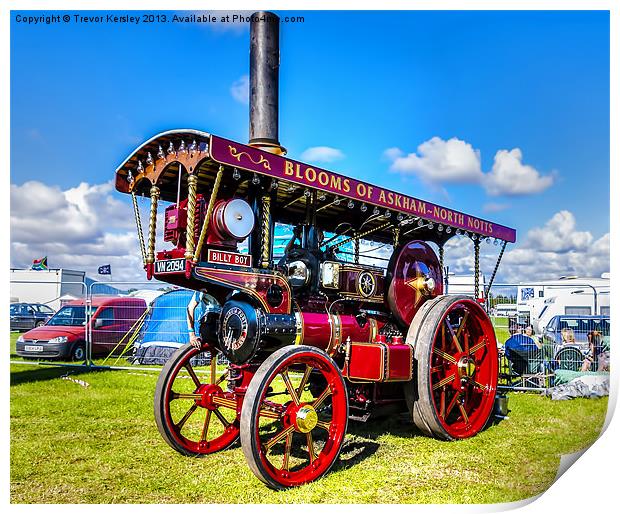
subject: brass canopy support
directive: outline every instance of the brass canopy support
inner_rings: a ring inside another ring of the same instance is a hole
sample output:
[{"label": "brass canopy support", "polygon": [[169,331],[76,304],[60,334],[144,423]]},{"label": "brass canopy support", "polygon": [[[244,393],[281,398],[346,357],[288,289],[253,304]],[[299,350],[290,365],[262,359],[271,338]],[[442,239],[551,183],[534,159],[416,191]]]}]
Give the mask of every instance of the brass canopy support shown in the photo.
[{"label": "brass canopy support", "polygon": [[478,237],[474,242],[474,270],[475,276],[474,281],[474,290],[476,301],[479,297],[479,279],[480,259],[479,261],[480,253],[480,240]]},{"label": "brass canopy support", "polygon": [[271,211],[270,213],[271,198],[268,194],[262,195],[262,212],[261,235],[261,268],[268,268],[270,263],[270,246],[271,224]]},{"label": "brass canopy support", "polygon": [[146,263],[146,251],[144,237],[139,208],[134,190],[131,193],[135,219],[139,242],[143,265],[147,264]]},{"label": "brass canopy support", "polygon": [[[195,240],[195,212],[197,197],[197,184],[198,180],[196,175],[192,173],[188,177],[188,192],[187,215],[186,250],[184,256],[187,259],[192,259],[194,254]],[[181,167],[178,172],[181,173]]]},{"label": "brass canopy support", "polygon": [[158,202],[160,194],[160,189],[156,186],[152,186],[150,190],[151,204],[149,222],[148,247],[146,258],[146,264],[152,264],[155,260],[155,244],[156,228],[157,214]]}]

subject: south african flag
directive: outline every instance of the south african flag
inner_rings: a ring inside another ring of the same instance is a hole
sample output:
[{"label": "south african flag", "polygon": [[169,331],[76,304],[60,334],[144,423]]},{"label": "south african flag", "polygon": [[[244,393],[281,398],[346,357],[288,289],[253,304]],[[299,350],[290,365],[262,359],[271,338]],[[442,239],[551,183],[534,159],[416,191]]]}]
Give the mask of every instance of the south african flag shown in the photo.
[{"label": "south african flag", "polygon": [[47,257],[47,256],[41,257],[43,258],[33,260],[31,267],[32,270],[48,270]]}]

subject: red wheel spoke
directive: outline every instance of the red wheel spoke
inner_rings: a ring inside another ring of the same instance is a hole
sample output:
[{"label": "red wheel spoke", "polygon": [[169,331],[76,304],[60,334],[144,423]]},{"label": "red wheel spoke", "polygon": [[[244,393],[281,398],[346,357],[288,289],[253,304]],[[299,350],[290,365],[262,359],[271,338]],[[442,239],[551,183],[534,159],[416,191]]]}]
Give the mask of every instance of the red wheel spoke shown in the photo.
[{"label": "red wheel spoke", "polygon": [[309,365],[306,365],[306,369],[303,376],[297,389],[297,394],[300,399],[301,397],[304,389],[309,378],[313,368]]},{"label": "red wheel spoke", "polygon": [[263,417],[276,420],[280,419],[281,415],[280,413],[266,408],[264,408],[260,410],[259,415],[261,417]]},{"label": "red wheel spoke", "polygon": [[285,384],[289,394],[293,400],[294,404],[298,406],[300,402],[295,389],[292,384],[289,376],[287,370],[284,370],[280,373]]},{"label": "red wheel spoke", "polygon": [[264,444],[265,451],[268,452],[270,451],[272,447],[285,438],[294,431],[294,427],[295,426],[291,425],[280,432]]},{"label": "red wheel spoke", "polygon": [[445,377],[441,380],[432,386],[433,390],[439,389],[439,388],[443,387],[451,382],[455,379],[456,375],[454,373],[450,375]]},{"label": "red wheel spoke", "polygon": [[316,426],[317,427],[321,428],[329,432],[331,424],[330,422],[320,421],[321,420],[317,421]]},{"label": "red wheel spoke", "polygon": [[320,407],[327,397],[331,394],[331,390],[329,384],[317,399],[316,398],[312,405],[315,410],[316,410]]},{"label": "red wheel spoke", "polygon": [[198,400],[202,398],[202,394],[198,393],[177,393],[173,391],[171,391],[170,396],[171,402],[172,400],[181,399],[185,399]]},{"label": "red wheel spoke", "polygon": [[456,393],[447,408],[446,410],[444,419],[446,419],[450,414],[456,404],[459,400],[461,396],[461,393]]},{"label": "red wheel spoke", "polygon": [[202,431],[200,440],[206,442],[207,440],[208,431],[211,415],[211,410],[207,409],[206,411],[206,415],[205,420]]},{"label": "red wheel spoke", "polygon": [[314,447],[313,438],[311,432],[307,432],[306,435],[308,450],[308,452],[310,460],[310,464],[313,464],[316,459],[317,458],[315,453],[314,452]]},{"label": "red wheel spoke", "polygon": [[182,428],[189,418],[196,410],[198,408],[198,404],[194,403],[188,410],[178,423],[176,425],[177,430],[180,432]]},{"label": "red wheel spoke", "polygon": [[460,324],[457,330],[456,335],[457,338],[460,337],[461,333],[463,330],[465,326],[467,319],[469,315],[469,311],[467,310],[466,309]]},{"label": "red wheel spoke", "polygon": [[487,386],[476,381],[477,380],[472,380],[473,385],[477,387],[479,389],[483,391],[485,391],[487,388]]},{"label": "red wheel spoke", "polygon": [[464,406],[460,403],[458,403],[458,406],[464,421],[467,424],[469,424],[469,419],[466,411]]},{"label": "red wheel spoke", "polygon": [[217,360],[217,356],[212,354],[210,365],[210,384],[214,384],[216,380]]},{"label": "red wheel spoke", "polygon": [[213,411],[216,416],[224,426],[226,429],[230,424],[230,422],[222,415],[218,409],[216,409]]},{"label": "red wheel spoke", "polygon": [[288,434],[287,433],[285,444],[282,469],[288,471],[289,469],[289,465],[290,457],[292,442],[292,432]]},{"label": "red wheel spoke", "polygon": [[436,348],[433,348],[433,353],[441,357],[449,362],[453,364],[457,362],[456,358],[449,354],[443,351]]},{"label": "red wheel spoke", "polygon": [[485,346],[487,341],[486,338],[482,338],[481,341],[469,349],[469,355],[472,355]]},{"label": "red wheel spoke", "polygon": [[221,384],[222,382],[228,378],[228,370],[226,370],[218,379],[215,383],[217,385]]},{"label": "red wheel spoke", "polygon": [[190,364],[189,361],[185,366],[186,369],[188,373],[192,379],[196,387],[200,387],[201,383],[196,374],[193,368]]},{"label": "red wheel spoke", "polygon": [[453,342],[456,347],[458,352],[462,354],[463,351],[457,336],[447,318],[444,321],[448,329]]},{"label": "red wheel spoke", "polygon": [[236,411],[237,409],[237,402],[235,399],[222,397],[220,396],[214,396],[212,399],[213,404],[223,407],[231,409]]}]

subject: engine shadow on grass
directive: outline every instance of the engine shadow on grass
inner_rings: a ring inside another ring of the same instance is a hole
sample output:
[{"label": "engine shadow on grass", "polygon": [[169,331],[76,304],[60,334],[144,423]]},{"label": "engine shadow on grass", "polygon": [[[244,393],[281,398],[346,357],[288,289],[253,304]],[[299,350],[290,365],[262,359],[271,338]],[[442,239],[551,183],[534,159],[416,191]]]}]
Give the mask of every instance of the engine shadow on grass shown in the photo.
[{"label": "engine shadow on grass", "polygon": [[72,376],[102,371],[95,369],[89,368],[85,366],[59,366],[47,367],[48,366],[35,369],[22,370],[18,371],[12,371],[10,374],[10,385],[12,386],[21,384],[51,380],[60,378],[67,375]]}]

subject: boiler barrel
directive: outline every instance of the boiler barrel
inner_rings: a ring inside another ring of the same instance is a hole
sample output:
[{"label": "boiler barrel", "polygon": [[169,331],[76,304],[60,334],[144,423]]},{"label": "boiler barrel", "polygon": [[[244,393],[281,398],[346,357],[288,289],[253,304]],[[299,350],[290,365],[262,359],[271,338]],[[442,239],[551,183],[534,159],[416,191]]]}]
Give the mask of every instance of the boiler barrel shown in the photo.
[{"label": "boiler barrel", "polygon": [[369,317],[361,327],[354,315],[344,314],[333,314],[310,312],[296,312],[298,336],[295,343],[314,346],[324,350],[332,356],[339,344],[349,339],[356,342],[372,342],[384,323]]}]

